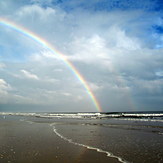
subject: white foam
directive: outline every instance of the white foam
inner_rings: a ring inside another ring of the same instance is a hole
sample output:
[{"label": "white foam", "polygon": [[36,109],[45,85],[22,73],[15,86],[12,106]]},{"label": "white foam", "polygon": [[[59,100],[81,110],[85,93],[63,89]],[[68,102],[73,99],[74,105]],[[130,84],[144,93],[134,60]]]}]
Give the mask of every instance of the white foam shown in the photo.
[{"label": "white foam", "polygon": [[91,119],[102,118],[117,118],[130,120],[145,121],[152,121],[163,122],[163,113],[147,113],[149,114],[141,113],[129,113],[111,114],[93,113],[32,113],[10,112],[0,112],[0,115],[6,116],[4,115],[23,116],[33,116],[43,118],[65,118],[80,119],[87,118]]},{"label": "white foam", "polygon": [[135,118],[124,118],[118,119],[120,118],[114,118],[117,120],[121,120],[134,121],[138,121],[151,122],[163,122],[163,120],[161,119],[152,119],[148,118],[150,119],[144,118],[139,118],[141,119]]},{"label": "white foam", "polygon": [[15,112],[0,112],[0,115],[5,115],[3,116],[7,115],[11,115],[16,116],[14,115],[19,116],[35,116],[39,114],[33,113],[29,113]]},{"label": "white foam", "polygon": [[84,118],[95,118],[101,116],[101,114],[99,113],[30,113],[14,112],[0,112],[0,116],[1,115],[5,116],[3,115],[18,116],[34,116],[44,118],[75,118],[79,119]]},{"label": "white foam", "polygon": [[51,118],[55,117],[60,118],[76,118],[74,119],[78,118],[76,119],[87,118],[95,118],[101,116],[101,113],[46,113],[42,115],[40,115],[40,117],[47,118]]},{"label": "white foam", "polygon": [[97,116],[100,118],[122,118],[129,117],[134,118],[132,117],[143,118],[150,118],[151,117],[156,118],[163,117],[163,113],[145,113],[147,114],[143,113],[120,113],[118,114],[102,114]]},{"label": "white foam", "polygon": [[62,139],[72,144],[87,148],[87,149],[94,150],[101,153],[105,153],[108,157],[115,158],[119,161],[123,163],[128,163],[128,162],[124,160],[120,157],[116,156],[113,154],[107,151],[105,151],[101,149],[94,147],[93,147],[79,143],[75,142],[70,139],[69,139],[62,135],[58,132],[54,125],[56,124],[53,123],[49,125],[54,127],[53,128],[54,133]]},{"label": "white foam", "polygon": [[123,116],[131,116],[144,117],[159,117],[163,116],[163,113],[137,113],[139,114],[133,113],[134,114],[130,113],[122,113]]}]

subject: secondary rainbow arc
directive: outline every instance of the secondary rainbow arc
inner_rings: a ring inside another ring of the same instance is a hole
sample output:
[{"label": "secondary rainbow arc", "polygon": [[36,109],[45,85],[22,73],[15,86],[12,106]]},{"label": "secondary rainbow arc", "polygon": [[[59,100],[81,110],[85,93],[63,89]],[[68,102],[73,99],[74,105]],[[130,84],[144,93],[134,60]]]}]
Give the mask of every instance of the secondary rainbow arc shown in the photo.
[{"label": "secondary rainbow arc", "polygon": [[16,31],[30,38],[36,42],[40,44],[48,50],[60,58],[66,64],[76,77],[82,84],[83,86],[86,90],[94,105],[98,112],[102,112],[102,109],[99,103],[89,86],[84,78],[78,71],[74,65],[67,59],[65,55],[64,55],[55,48],[48,42],[44,39],[39,36],[31,31],[15,23],[3,18],[0,18],[0,24],[9,27],[7,28],[11,28]]}]

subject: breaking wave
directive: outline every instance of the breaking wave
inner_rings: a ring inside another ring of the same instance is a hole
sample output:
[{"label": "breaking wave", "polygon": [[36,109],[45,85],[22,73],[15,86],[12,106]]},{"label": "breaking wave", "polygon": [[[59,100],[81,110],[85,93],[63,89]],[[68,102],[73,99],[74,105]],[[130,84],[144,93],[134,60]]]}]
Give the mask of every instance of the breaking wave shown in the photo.
[{"label": "breaking wave", "polygon": [[85,118],[94,119],[107,119],[114,118],[122,120],[127,120],[144,121],[156,121],[163,122],[163,112],[131,112],[123,112],[105,113],[97,113],[99,112],[91,113],[26,113],[16,112],[18,113],[10,112],[0,112],[0,115],[4,116],[8,115],[25,116],[32,116],[40,118],[68,118],[81,119]]}]

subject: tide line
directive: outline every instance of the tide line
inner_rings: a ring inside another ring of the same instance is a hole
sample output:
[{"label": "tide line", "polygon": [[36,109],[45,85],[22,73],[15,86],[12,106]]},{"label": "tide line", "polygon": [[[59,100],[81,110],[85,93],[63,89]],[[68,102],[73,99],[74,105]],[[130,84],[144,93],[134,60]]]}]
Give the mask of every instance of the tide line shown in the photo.
[{"label": "tide line", "polygon": [[62,135],[58,132],[55,126],[55,123],[53,123],[49,125],[53,127],[53,129],[54,133],[62,139],[72,144],[86,148],[92,150],[94,150],[100,153],[105,153],[107,157],[115,158],[120,162],[124,163],[128,163],[130,162],[126,161],[120,157],[116,156],[110,152],[106,151],[103,150],[95,147],[90,146],[75,142],[71,139],[69,139]]}]

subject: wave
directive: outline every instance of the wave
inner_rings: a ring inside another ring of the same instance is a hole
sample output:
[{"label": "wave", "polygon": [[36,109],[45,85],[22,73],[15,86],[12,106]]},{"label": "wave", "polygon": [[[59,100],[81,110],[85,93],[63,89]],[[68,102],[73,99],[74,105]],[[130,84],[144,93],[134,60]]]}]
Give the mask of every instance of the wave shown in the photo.
[{"label": "wave", "polygon": [[25,116],[33,116],[39,118],[71,118],[80,119],[84,118],[97,119],[107,119],[114,118],[124,120],[128,120],[145,121],[156,121],[163,122],[163,112],[150,112],[137,113],[139,112],[133,113],[125,113],[121,112],[117,113],[97,113],[99,112],[91,113],[28,113],[16,112],[18,113],[12,112],[0,112],[0,115],[6,116],[7,115]]}]

